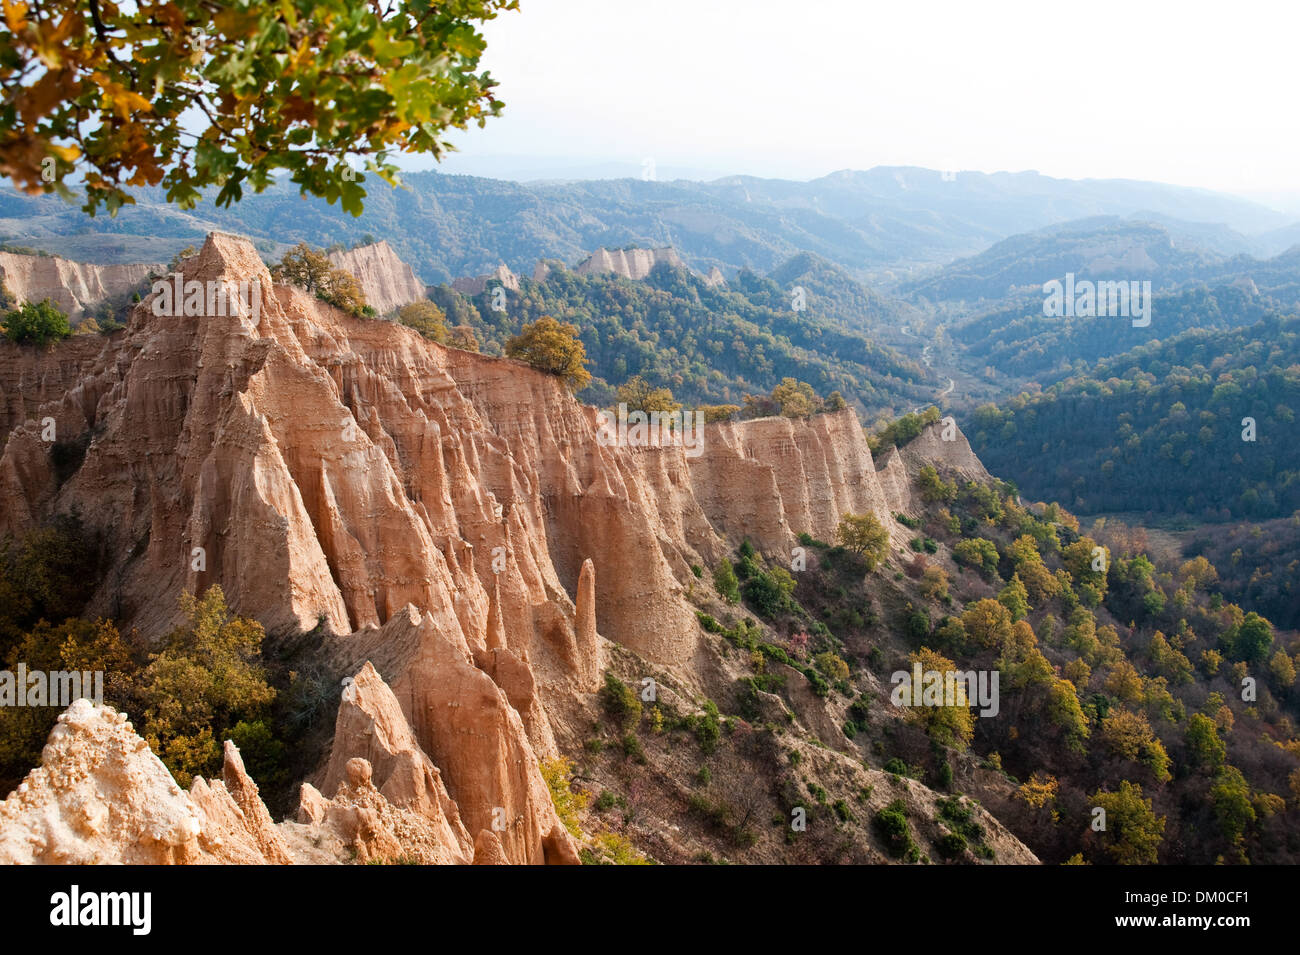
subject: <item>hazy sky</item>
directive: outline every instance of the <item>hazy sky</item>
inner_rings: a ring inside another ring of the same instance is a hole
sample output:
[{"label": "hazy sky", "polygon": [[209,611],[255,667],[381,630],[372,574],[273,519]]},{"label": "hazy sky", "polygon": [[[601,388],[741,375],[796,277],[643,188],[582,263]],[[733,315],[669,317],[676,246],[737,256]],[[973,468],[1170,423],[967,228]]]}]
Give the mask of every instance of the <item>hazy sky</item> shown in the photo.
[{"label": "hazy sky", "polygon": [[522,9],[488,24],[486,65],[499,81],[507,112],[487,128],[457,137],[463,151],[443,168],[492,175],[540,164],[501,157],[553,158],[558,168],[617,163],[620,174],[634,175],[650,157],[658,176],[736,173],[808,179],[837,169],[892,164],[989,171],[1034,169],[1052,176],[1140,178],[1240,192],[1300,192],[1295,47],[1300,31],[1300,5],[1282,2],[1058,2],[872,2],[844,0],[522,0]]}]

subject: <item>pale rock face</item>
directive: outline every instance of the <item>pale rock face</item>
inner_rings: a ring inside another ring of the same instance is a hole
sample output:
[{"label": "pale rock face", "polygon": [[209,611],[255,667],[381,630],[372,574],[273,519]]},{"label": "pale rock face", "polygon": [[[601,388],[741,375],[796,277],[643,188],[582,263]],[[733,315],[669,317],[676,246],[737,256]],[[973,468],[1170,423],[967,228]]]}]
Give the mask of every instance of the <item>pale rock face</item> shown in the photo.
[{"label": "pale rock face", "polygon": [[880,484],[862,428],[851,409],[816,416],[803,423],[782,416],[706,426],[704,454],[688,461],[696,496],[714,527],[728,539],[748,537],[757,549],[775,553],[787,553],[798,533],[807,533],[818,539],[832,541],[843,514],[874,513],[886,528],[894,525],[886,495]]},{"label": "pale rock face", "polygon": [[56,256],[37,256],[5,252],[0,252],[0,273],[9,292],[22,302],[38,302],[48,298],[73,321],[82,317],[87,308],[107,299],[128,293],[140,286],[151,274],[162,275],[167,267],[161,264],[98,265],[75,262]]},{"label": "pale rock face", "polygon": [[601,248],[577,266],[574,270],[578,275],[587,275],[612,272],[628,279],[637,280],[644,279],[657,264],[664,263],[681,268],[684,264],[673,248],[612,250]]},{"label": "pale rock face", "polygon": [[0,864],[153,864],[288,861],[266,858],[255,830],[223,787],[218,793],[201,786],[197,803],[182,791],[123,714],[83,699],[75,701],[60,717],[42,754],[42,762],[0,806]]},{"label": "pale rock face", "polygon": [[[309,784],[302,784],[299,820],[307,826],[306,832],[316,841],[323,835],[334,840],[359,863],[406,860],[427,865],[467,864],[470,860],[459,844],[444,842],[445,833],[436,821],[410,809],[393,805],[374,785],[370,764],[363,758],[355,758],[348,761],[346,776],[340,783],[333,799],[327,800]],[[285,822],[282,827],[290,832],[293,824]]]},{"label": "pale rock face", "polygon": [[942,474],[954,475],[963,480],[988,481],[991,477],[972,449],[965,435],[953,425],[949,433],[952,440],[943,440],[945,425],[941,420],[926,426],[918,436],[904,446],[900,452],[909,472],[914,474],[927,464],[931,465]]},{"label": "pale rock face", "polygon": [[[361,757],[347,758],[335,797],[328,800],[309,784],[303,787],[298,823],[274,824],[234,744],[225,742],[223,780],[195,779],[188,795],[178,787],[165,767],[119,712],[79,699],[60,716],[38,766],[0,806],[0,864],[289,864],[408,859],[425,864],[467,864],[475,860],[477,849],[456,817],[456,809],[438,783],[435,804],[421,803],[410,784],[402,770],[415,763],[432,768],[418,747],[386,757],[389,789],[400,797],[396,803],[375,786],[371,762]],[[375,728],[392,730],[391,741],[412,741],[391,694],[371,669],[351,706],[374,705],[399,719]],[[352,740],[342,736],[335,744],[335,755]],[[497,841],[495,854],[510,862]]]},{"label": "pale rock face", "polygon": [[707,285],[713,287],[726,286],[726,281],[724,275],[717,266],[713,266],[704,280]]},{"label": "pale rock face", "polygon": [[[448,791],[468,832],[492,831],[497,837],[509,862],[516,864],[564,863],[577,860],[576,846],[558,819],[523,720],[503,689],[474,664],[471,648],[449,618],[435,613],[423,615],[410,606],[379,630],[363,631],[337,640],[333,652],[345,659],[363,656],[382,671],[400,674],[393,679],[392,692],[415,736],[405,744],[418,746],[445,775]],[[350,748],[337,742],[328,773],[336,772],[338,761]]]},{"label": "pale rock face", "polygon": [[379,242],[345,251],[337,251],[327,255],[331,264],[352,274],[360,284],[367,303],[380,315],[384,315],[402,306],[426,298],[426,286],[415,274],[411,266],[400,259],[385,239]]},{"label": "pale rock face", "polygon": [[472,297],[482,294],[492,282],[498,282],[506,289],[517,292],[519,288],[518,278],[506,265],[502,264],[488,274],[475,277],[466,277],[456,278],[452,283],[452,289]]},{"label": "pale rock face", "polygon": [[889,447],[876,462],[878,479],[884,492],[887,505],[893,513],[903,513],[914,517],[911,490],[911,480],[901,455],[896,448]]},{"label": "pale rock face", "polygon": [[223,781],[225,789],[242,812],[246,825],[268,862],[276,864],[288,864],[292,861],[268,811],[260,798],[258,787],[246,771],[240,754],[232,741],[226,740],[223,749]]},{"label": "pale rock face", "polygon": [[395,807],[409,810],[427,820],[437,835],[437,840],[456,860],[469,861],[474,847],[469,834],[462,824],[458,808],[445,791],[440,772],[418,744],[395,696],[368,661],[344,690],[337,718],[332,750],[319,787],[322,792],[335,792],[357,772],[354,764],[365,763],[365,778]]}]

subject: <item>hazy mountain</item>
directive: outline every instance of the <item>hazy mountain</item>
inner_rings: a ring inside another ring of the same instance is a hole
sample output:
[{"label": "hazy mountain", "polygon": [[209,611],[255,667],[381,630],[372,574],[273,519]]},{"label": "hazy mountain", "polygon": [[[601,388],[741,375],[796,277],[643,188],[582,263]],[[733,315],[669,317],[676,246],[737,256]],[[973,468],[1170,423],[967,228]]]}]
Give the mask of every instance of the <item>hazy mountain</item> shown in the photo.
[{"label": "hazy mountain", "polygon": [[159,190],[142,190],[137,206],[93,221],[57,198],[0,195],[0,239],[67,255],[110,261],[165,258],[213,229],[241,232],[260,241],[264,252],[301,239],[320,245],[358,242],[368,234],[385,237],[428,283],[489,270],[502,262],[523,273],[540,257],[574,262],[598,246],[674,246],[691,267],[704,272],[716,265],[728,274],[745,267],[767,272],[799,252],[810,251],[857,273],[899,274],[974,253],[1001,239],[1056,223],[1097,215],[1125,216],[1143,210],[1188,221],[1218,223],[1244,233],[1281,229],[1289,217],[1244,200],[1208,191],[1123,180],[1060,180],[1031,173],[946,173],[910,167],[879,167],[866,171],[842,171],[807,182],[735,176],[707,182],[630,179],[524,183],[424,172],[407,174],[407,188],[394,191],[377,182],[369,189],[365,214],[356,219],[319,199],[304,199],[286,187],[247,197],[231,210],[204,204],[187,214],[166,208]]},{"label": "hazy mountain", "polygon": [[1098,216],[1007,238],[980,254],[951,263],[932,276],[902,286],[899,291],[932,301],[955,300],[969,302],[1003,299],[1020,291],[1041,292],[1042,283],[1073,273],[1078,279],[1105,280],[1151,280],[1155,288],[1171,287],[1212,274],[1212,267],[1224,257],[1199,246],[1175,239],[1168,228],[1158,224]]}]

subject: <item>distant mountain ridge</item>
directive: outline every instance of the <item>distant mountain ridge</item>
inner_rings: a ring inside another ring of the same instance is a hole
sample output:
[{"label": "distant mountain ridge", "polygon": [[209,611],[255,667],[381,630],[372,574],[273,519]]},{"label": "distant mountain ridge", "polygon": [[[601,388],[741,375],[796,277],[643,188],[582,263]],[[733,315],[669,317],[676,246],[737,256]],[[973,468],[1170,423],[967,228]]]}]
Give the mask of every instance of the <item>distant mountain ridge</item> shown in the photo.
[{"label": "distant mountain ridge", "polygon": [[387,236],[396,251],[429,285],[486,272],[503,263],[522,275],[540,259],[554,258],[573,264],[596,248],[673,246],[690,268],[705,274],[715,267],[728,274],[744,267],[766,272],[799,252],[813,252],[861,276],[903,278],[916,267],[974,253],[1001,239],[1056,223],[1098,215],[1126,216],[1141,211],[1197,222],[1221,223],[1244,234],[1277,232],[1270,242],[1283,241],[1291,218],[1246,200],[1203,190],[1121,180],[1059,180],[1033,173],[943,173],[912,167],[879,167],[864,171],[844,171],[806,182],[734,176],[708,182],[620,180],[520,183],[430,172],[408,173],[404,190],[369,183],[365,214],[356,219],[322,200],[304,199],[288,188],[276,187],[223,210],[206,204],[186,213],[167,206],[158,190],[146,189],[114,219],[90,219],[55,198],[0,193],[0,237],[67,255],[113,261],[166,258],[215,229],[248,234],[267,255],[301,239],[317,246],[362,244],[367,234]]},{"label": "distant mountain ridge", "polygon": [[932,302],[957,302],[978,307],[1025,298],[1041,299],[1041,284],[1070,274],[1093,280],[1150,280],[1156,290],[1169,290],[1195,283],[1218,285],[1251,283],[1284,302],[1297,301],[1296,287],[1300,286],[1300,245],[1265,259],[1239,250],[1243,247],[1255,248],[1259,245],[1225,227],[1164,218],[1159,222],[1113,217],[1096,217],[1047,227],[1005,239],[977,255],[957,260],[929,275],[900,285],[899,294]]}]

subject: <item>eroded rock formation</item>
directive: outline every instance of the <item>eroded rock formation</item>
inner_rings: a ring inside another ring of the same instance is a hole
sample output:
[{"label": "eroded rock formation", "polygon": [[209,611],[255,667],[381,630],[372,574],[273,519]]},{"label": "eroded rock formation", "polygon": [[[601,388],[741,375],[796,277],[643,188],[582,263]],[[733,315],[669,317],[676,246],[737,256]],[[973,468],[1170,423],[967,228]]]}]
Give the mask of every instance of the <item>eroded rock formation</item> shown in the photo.
[{"label": "eroded rock formation", "polygon": [[373,244],[360,246],[349,250],[332,252],[328,257],[333,266],[349,272],[358,279],[367,303],[380,315],[384,315],[402,306],[426,298],[426,286],[415,274],[411,266],[400,259],[385,239]]},{"label": "eroded rock formation", "polygon": [[456,278],[452,283],[452,289],[472,297],[482,294],[491,283],[497,282],[503,287],[511,291],[519,291],[518,277],[506,266],[502,264],[488,274],[474,277],[464,277]]},{"label": "eroded rock formation", "polygon": [[[111,615],[155,639],[177,622],[179,594],[221,584],[235,610],[278,632],[308,631],[322,621],[336,671],[354,675],[338,712],[334,744],[315,786],[304,786],[298,822],[273,825],[231,746],[223,779],[173,793],[166,772],[130,732],[78,710],[74,717],[103,752],[93,758],[159,797],[129,826],[151,826],[145,849],[95,849],[128,861],[284,861],[322,852],[388,859],[400,843],[425,862],[576,863],[577,848],[557,816],[539,767],[581,732],[581,703],[598,687],[612,640],[694,686],[701,631],[684,587],[694,585],[693,564],[711,566],[746,537],[768,553],[785,556],[800,532],[830,540],[843,513],[873,511],[902,543],[911,535],[891,515],[905,508],[907,460],[876,470],[857,417],[851,409],[802,421],[776,418],[706,426],[701,448],[620,446],[599,441],[596,410],[576,402],[557,380],[516,362],[440,346],[397,324],[353,318],[294,287],[275,286],[251,243],[216,233],[183,266],[186,280],[258,280],[266,290],[259,315],[169,317],[138,307],[127,330],[109,338],[66,342],[43,354],[0,344],[0,414],[7,438],[0,454],[0,532],[22,532],[52,514],[76,508],[121,560],[86,612]],[[78,754],[55,747],[27,790],[48,793],[4,808],[30,832],[43,805],[81,805],[51,783]],[[58,439],[84,441],[85,459],[60,483],[40,422],[56,422]],[[928,432],[903,451],[903,458],[933,453],[966,467],[960,447],[929,448]],[[20,851],[80,858],[92,849],[58,850],[63,837]]]},{"label": "eroded rock formation", "polygon": [[161,264],[98,265],[76,262],[56,256],[41,256],[0,252],[0,275],[11,294],[22,302],[37,302],[48,298],[62,311],[75,321],[82,317],[87,308],[105,300],[128,294],[137,289],[152,274],[164,274],[167,268]]},{"label": "eroded rock formation", "polygon": [[677,267],[684,267],[684,263],[673,248],[642,249],[628,249],[610,250],[601,248],[575,267],[574,271],[580,275],[588,275],[611,272],[628,279],[637,280],[644,279],[657,264],[664,263]]}]

